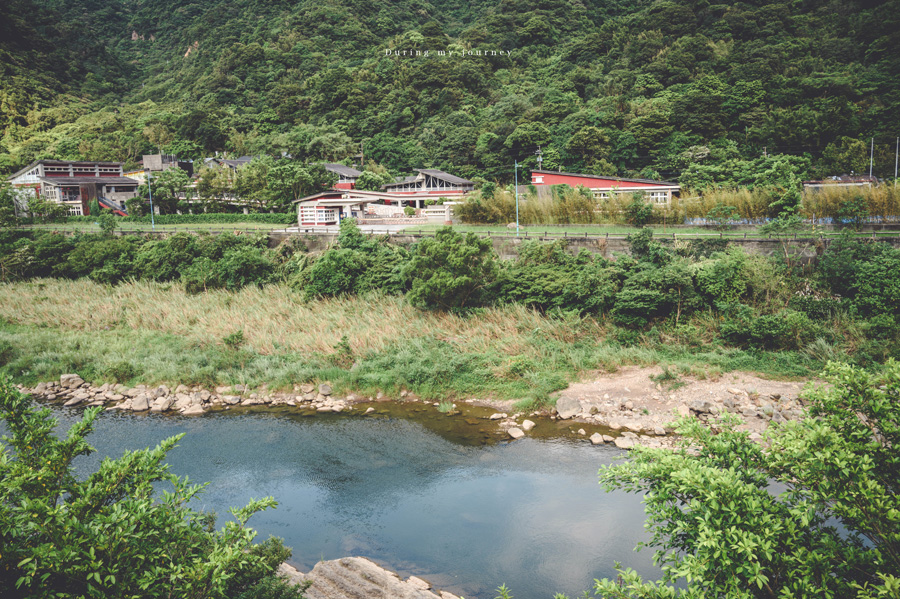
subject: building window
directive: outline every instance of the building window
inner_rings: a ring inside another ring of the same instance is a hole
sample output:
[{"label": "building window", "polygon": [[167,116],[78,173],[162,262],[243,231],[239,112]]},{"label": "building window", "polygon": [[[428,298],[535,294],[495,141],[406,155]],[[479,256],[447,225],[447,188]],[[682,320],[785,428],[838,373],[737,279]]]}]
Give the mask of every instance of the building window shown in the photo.
[{"label": "building window", "polygon": [[649,193],[649,197],[654,204],[664,205],[668,203],[668,192],[664,191],[654,191]]},{"label": "building window", "polygon": [[611,194],[607,191],[593,191],[592,195],[595,200],[605,200],[609,199],[610,195]]},{"label": "building window", "polygon": [[82,216],[82,208],[80,204],[76,205],[72,205],[68,206],[68,215],[73,216]]}]

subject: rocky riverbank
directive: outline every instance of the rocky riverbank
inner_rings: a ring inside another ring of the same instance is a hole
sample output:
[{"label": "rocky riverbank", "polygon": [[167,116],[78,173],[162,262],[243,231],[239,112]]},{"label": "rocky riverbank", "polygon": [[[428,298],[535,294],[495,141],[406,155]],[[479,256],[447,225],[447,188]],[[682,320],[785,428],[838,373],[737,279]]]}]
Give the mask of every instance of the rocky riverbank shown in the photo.
[{"label": "rocky riverbank", "polygon": [[279,574],[294,584],[310,584],[304,594],[307,599],[369,599],[379,597],[395,599],[460,599],[458,596],[446,591],[435,590],[430,583],[423,579],[412,576],[405,580],[395,573],[381,567],[370,560],[362,557],[348,557],[335,560],[323,561],[316,564],[312,571],[305,575],[287,564],[282,564],[279,570]]},{"label": "rocky riverbank", "polygon": [[172,389],[165,385],[150,387],[143,385],[129,387],[119,384],[106,384],[95,387],[86,382],[78,374],[63,374],[58,382],[40,383],[31,389],[19,386],[22,391],[42,400],[61,403],[67,407],[84,407],[101,406],[108,410],[123,410],[135,412],[167,412],[188,415],[199,415],[211,410],[242,406],[280,406],[298,406],[323,412],[340,412],[350,408],[352,404],[361,399],[351,395],[345,398],[333,397],[331,385],[325,384],[316,385],[307,384],[295,386],[294,393],[268,393],[263,390],[251,391],[240,385],[232,386],[221,386],[211,390],[198,386],[179,385]]},{"label": "rocky riverbank", "polygon": [[[674,447],[677,440],[671,423],[679,417],[695,417],[705,422],[715,420],[720,414],[733,413],[744,421],[738,429],[747,431],[752,439],[762,442],[764,432],[770,423],[798,419],[803,415],[802,383],[766,380],[747,373],[730,373],[713,380],[683,378],[668,387],[658,382],[661,369],[632,367],[613,373],[598,374],[594,380],[574,383],[559,394],[555,407],[531,412],[514,412],[514,402],[477,399],[465,399],[461,408],[423,400],[404,390],[397,399],[403,403],[431,406],[444,412],[448,418],[461,416],[468,422],[489,421],[497,438],[515,440],[530,435],[537,426],[561,435],[579,436],[595,445],[611,444],[621,449],[630,449],[635,446]],[[209,389],[199,386],[126,386],[119,384],[90,385],[77,374],[64,374],[59,381],[41,383],[32,388],[19,388],[37,399],[74,407],[102,406],[107,410],[139,412],[176,413],[189,416],[244,407],[287,407],[315,413],[354,412],[368,415],[376,411],[370,402],[389,401],[382,394],[372,397],[349,395],[337,398],[329,384],[298,384],[289,392],[270,392],[265,389],[249,389],[239,385]]]}]

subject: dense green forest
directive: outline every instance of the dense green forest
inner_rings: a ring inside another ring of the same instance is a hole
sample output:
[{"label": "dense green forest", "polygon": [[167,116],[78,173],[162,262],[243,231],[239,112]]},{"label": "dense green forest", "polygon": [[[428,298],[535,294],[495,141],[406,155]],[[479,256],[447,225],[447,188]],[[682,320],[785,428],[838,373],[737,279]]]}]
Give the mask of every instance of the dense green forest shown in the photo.
[{"label": "dense green forest", "polygon": [[141,154],[161,150],[194,159],[214,153],[289,155],[301,160],[350,160],[359,153],[397,173],[428,165],[471,177],[510,181],[513,160],[532,168],[539,145],[547,168],[610,174],[667,177],[694,187],[735,184],[787,154],[799,177],[868,171],[869,138],[875,137],[875,175],[893,175],[895,140],[900,114],[900,1],[766,0],[715,4],[702,0],[502,0],[446,1],[274,0],[146,1],[140,0],[6,1],[0,9],[0,171],[9,172],[41,157],[135,161]]}]

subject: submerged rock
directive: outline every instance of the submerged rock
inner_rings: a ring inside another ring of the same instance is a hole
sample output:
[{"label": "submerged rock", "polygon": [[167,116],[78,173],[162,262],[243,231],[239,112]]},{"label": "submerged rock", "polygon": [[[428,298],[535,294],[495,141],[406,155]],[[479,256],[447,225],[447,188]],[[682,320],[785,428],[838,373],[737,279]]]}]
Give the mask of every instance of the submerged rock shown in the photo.
[{"label": "submerged rock", "polygon": [[581,412],[581,404],[577,399],[570,397],[563,396],[558,399],[556,405],[557,414],[560,419],[569,419]]}]

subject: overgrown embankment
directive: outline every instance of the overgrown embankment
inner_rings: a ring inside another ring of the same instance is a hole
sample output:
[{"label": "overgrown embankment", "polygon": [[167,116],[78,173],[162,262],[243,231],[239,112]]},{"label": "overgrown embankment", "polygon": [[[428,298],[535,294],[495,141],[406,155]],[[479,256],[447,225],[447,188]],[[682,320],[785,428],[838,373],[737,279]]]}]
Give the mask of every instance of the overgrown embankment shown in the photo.
[{"label": "overgrown embankment", "polygon": [[545,316],[532,309],[515,305],[486,309],[468,316],[414,309],[401,297],[376,294],[305,302],[286,286],[247,287],[237,292],[214,291],[192,296],[176,285],[146,282],[107,286],[84,280],[43,280],[0,285],[0,367],[18,382],[34,384],[76,371],[88,381],[157,384],[241,384],[252,387],[287,388],[298,382],[331,381],[339,392],[385,393],[396,397],[405,388],[427,398],[470,396],[540,400],[592,369],[612,370],[624,364],[650,365],[662,362],[674,364],[686,372],[711,375],[730,370],[751,370],[778,377],[801,377],[814,373],[822,363],[795,351],[769,355],[726,347],[692,348],[649,338],[627,345],[610,338],[611,325],[593,318],[570,315]]},{"label": "overgrown embankment", "polygon": [[166,239],[9,233],[1,238],[0,368],[22,383],[36,383],[74,372],[94,382],[269,385],[273,389],[303,382],[332,381],[339,392],[396,393],[405,388],[422,397],[476,396],[541,401],[589,371],[627,364],[666,364],[691,374],[739,370],[779,377],[802,377],[816,373],[830,359],[876,368],[900,349],[900,252],[888,245],[845,237],[831,243],[815,265],[798,265],[787,248],[780,258],[750,255],[724,242],[658,243],[647,230],[629,237],[631,254],[613,261],[583,252],[573,256],[562,243],[524,243],[515,260],[499,260],[489,241],[447,229],[406,248],[362,236],[352,221],[345,221],[335,245],[317,254],[290,242],[271,251],[262,237],[176,235]]}]

